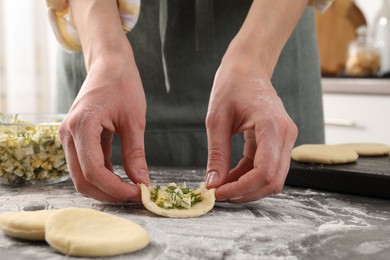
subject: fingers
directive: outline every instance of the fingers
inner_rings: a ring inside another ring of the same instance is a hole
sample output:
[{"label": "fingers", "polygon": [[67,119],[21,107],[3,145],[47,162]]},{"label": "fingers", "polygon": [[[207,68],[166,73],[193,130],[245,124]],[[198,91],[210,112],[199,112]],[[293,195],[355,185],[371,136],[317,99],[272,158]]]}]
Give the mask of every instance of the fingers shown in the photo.
[{"label": "fingers", "polygon": [[218,187],[225,182],[226,176],[228,175],[230,167],[231,141],[231,121],[232,119],[225,114],[219,114],[214,112],[208,114],[206,120],[206,126],[208,142],[208,159],[206,173],[206,189],[214,188]]},{"label": "fingers", "polygon": [[259,178],[258,171],[257,169],[252,169],[236,181],[226,184],[220,187],[216,191],[216,197],[217,201],[228,201],[232,203],[242,203],[254,201],[273,193],[274,188],[270,185],[270,179],[263,179]]},{"label": "fingers", "polygon": [[87,182],[84,177],[78,160],[77,152],[75,148],[74,142],[71,136],[67,136],[61,135],[61,140],[63,145],[67,152],[66,155],[67,164],[70,172],[71,177],[77,191],[86,196],[94,198],[101,201],[113,202],[115,203],[119,202],[117,199],[103,192],[97,188],[93,185]]},{"label": "fingers", "polygon": [[[245,156],[239,163],[237,167],[231,171],[227,179],[228,183],[220,187],[216,191],[216,198],[220,201],[228,201],[232,203],[243,203],[257,200],[271,194],[279,193],[283,187],[285,179],[287,175],[290,163],[290,155],[297,136],[297,129],[295,125],[291,120],[288,120],[285,126],[276,129],[271,136],[265,135],[263,131],[256,131],[256,136],[257,148],[253,163],[253,169],[250,169],[251,165],[250,155]],[[246,146],[248,141],[252,139],[246,139]],[[248,144],[250,148],[253,144]],[[245,155],[245,147],[244,152]]]},{"label": "fingers", "polygon": [[242,176],[248,172],[252,169],[253,169],[253,160],[250,159],[246,157],[245,157],[241,159],[235,168],[231,170],[227,177],[225,181],[225,183],[228,183],[236,181]]},{"label": "fingers", "polygon": [[251,172],[248,172],[247,180],[243,177],[238,180],[238,184],[233,197],[229,199],[229,202],[234,203],[244,203],[254,201],[262,198],[269,195],[279,193],[282,189],[289,169],[290,163],[291,151],[295,142],[297,134],[297,129],[291,126],[286,134],[285,142],[284,143],[280,154],[280,158],[278,168],[275,175],[268,178],[264,178],[262,182],[259,183],[259,188],[254,190],[243,188],[247,187],[245,181],[251,181],[255,182],[259,171],[253,173],[253,177]]},{"label": "fingers", "polygon": [[244,156],[239,162],[237,166],[232,170],[230,172],[225,182],[227,183],[231,182],[236,181],[243,175],[245,174],[252,169],[253,169],[253,162],[256,151],[256,139],[254,133],[255,132],[251,129],[244,132],[244,140],[245,140],[243,152],[243,156]]},{"label": "fingers", "polygon": [[130,179],[135,183],[142,183],[148,186],[150,183],[150,179],[148,174],[147,165],[145,157],[144,144],[144,128],[135,129],[134,126],[128,125],[123,131],[119,132],[121,136],[122,152],[122,158],[125,170]]},{"label": "fingers", "polygon": [[111,161],[112,149],[112,144],[113,134],[108,129],[104,129],[101,135],[101,145],[103,152],[104,157],[105,165],[106,168],[113,172],[113,166]]},{"label": "fingers", "polygon": [[283,187],[290,167],[291,159],[291,152],[293,148],[298,135],[298,129],[297,127],[291,119],[289,119],[288,126],[285,139],[282,150],[281,151],[280,161],[278,170],[278,174],[282,177],[279,179],[281,187]]},{"label": "fingers", "polygon": [[[82,128],[77,126],[78,122],[71,119],[70,122],[63,122],[68,125],[60,128],[60,132],[61,140],[64,144],[67,156],[67,161],[77,190],[83,194],[101,200],[105,200],[118,203],[124,203],[132,201],[140,201],[140,191],[136,186],[124,182],[109,169],[105,167],[107,155],[110,154],[110,150],[103,151],[100,143],[107,144],[107,137],[100,139],[104,129],[99,124],[92,120],[84,119]],[[70,129],[69,132],[64,129]]]},{"label": "fingers", "polygon": [[[270,132],[271,125],[266,125],[266,122],[261,122],[262,127],[255,127],[256,130],[251,129],[246,131],[244,135],[245,143],[243,153],[244,157],[237,166],[231,173],[231,182],[222,186],[216,190],[216,194],[217,200],[226,201],[237,200],[241,201],[244,199],[250,194],[255,192],[259,193],[265,185],[272,180],[272,175],[276,172],[275,167],[278,163],[277,152],[281,146],[276,143],[279,140],[275,138],[275,132],[273,128]],[[260,193],[256,199],[260,198]],[[253,160],[251,163],[249,157]]]},{"label": "fingers", "polygon": [[[241,172],[237,175],[243,175],[237,180],[219,187],[216,191],[216,196],[217,200],[233,202],[235,201],[240,202],[252,201],[249,199],[256,200],[269,194],[270,194],[271,187],[266,187],[271,185],[275,180],[275,176],[277,173],[277,166],[279,162],[278,152],[272,153],[271,149],[277,150],[273,146],[273,142],[263,142],[259,144],[253,163],[254,168],[245,173]],[[249,195],[255,193],[256,195],[255,199]],[[245,166],[249,168],[248,161]]]}]

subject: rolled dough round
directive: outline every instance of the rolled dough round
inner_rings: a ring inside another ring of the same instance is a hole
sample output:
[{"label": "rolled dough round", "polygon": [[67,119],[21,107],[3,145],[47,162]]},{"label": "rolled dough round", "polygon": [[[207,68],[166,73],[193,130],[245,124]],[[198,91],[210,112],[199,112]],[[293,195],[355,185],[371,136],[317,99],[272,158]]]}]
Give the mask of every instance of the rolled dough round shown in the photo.
[{"label": "rolled dough round", "polygon": [[139,225],[130,221],[113,215],[90,209],[82,208],[68,208],[59,210],[51,215],[46,222],[46,241],[54,248],[63,254],[72,256],[93,257],[111,256],[116,255],[123,254],[139,250],[145,247],[149,244],[149,238],[145,229]]},{"label": "rolled dough round", "polygon": [[301,145],[294,148],[291,155],[293,160],[301,162],[313,163],[330,164],[340,164],[353,162],[357,160],[358,156],[355,150],[351,148],[338,145],[311,144],[304,144],[306,145]]},{"label": "rolled dough round", "polygon": [[345,144],[340,144],[340,146],[347,147],[354,149],[359,155],[360,156],[380,156],[389,155],[390,151],[390,146],[385,144],[377,143],[347,143]]},{"label": "rolled dough round", "polygon": [[17,238],[31,240],[45,240],[45,223],[48,218],[55,210],[40,210],[38,211],[32,211],[10,212],[5,212],[0,215],[0,229],[7,235]]},{"label": "rolled dough round", "polygon": [[158,215],[166,217],[179,218],[185,218],[198,217],[207,213],[214,207],[215,203],[215,189],[207,190],[202,184],[200,189],[202,196],[202,201],[196,204],[188,209],[165,209],[160,207],[154,203],[151,199],[151,191],[146,185],[142,184],[141,185],[142,202],[146,209]]}]

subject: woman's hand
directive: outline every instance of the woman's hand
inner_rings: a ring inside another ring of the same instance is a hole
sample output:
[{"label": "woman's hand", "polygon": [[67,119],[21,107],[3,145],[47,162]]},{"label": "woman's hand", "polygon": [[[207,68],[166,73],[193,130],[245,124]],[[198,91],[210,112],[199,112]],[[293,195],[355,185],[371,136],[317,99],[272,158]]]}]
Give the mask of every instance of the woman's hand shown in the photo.
[{"label": "woman's hand", "polygon": [[[216,74],[211,94],[206,122],[209,146],[206,187],[211,188],[217,187],[216,194],[217,201],[228,201],[234,203],[242,203],[256,200],[271,194],[281,192],[289,168],[291,151],[297,136],[297,128],[285,110],[281,101],[273,87],[267,74],[263,72],[258,64],[252,63],[252,58],[226,53],[221,65]],[[238,133],[244,133],[243,157],[235,168],[230,171],[231,137]]]},{"label": "woman's hand", "polygon": [[134,183],[149,183],[144,150],[144,137],[146,102],[140,78],[133,58],[128,56],[114,57],[110,56],[97,61],[91,66],[87,77],[80,91],[67,116],[60,127],[60,137],[65,149],[67,162],[72,178],[77,190],[81,193],[99,200],[117,202],[140,201],[140,190],[134,185],[125,182],[113,173],[110,159],[112,151],[111,141],[115,132],[121,137],[123,160],[126,173]]},{"label": "woman's hand", "polygon": [[[218,70],[215,77],[209,103],[206,125],[208,137],[208,161],[206,183],[207,188],[217,188],[216,197],[218,201],[227,201],[237,203],[242,203],[256,200],[268,195],[281,191],[288,171],[291,157],[290,153],[297,137],[297,128],[287,113],[270,80],[282,49],[301,16],[308,2],[307,0],[293,1],[274,0],[272,1],[254,1],[240,30],[231,42]],[[235,134],[244,132],[243,157],[235,168],[230,171],[231,138]]]},{"label": "woman's hand", "polygon": [[80,193],[98,200],[122,203],[133,201],[140,201],[140,191],[135,185],[125,182],[114,173],[110,162],[113,134],[117,133],[121,137],[122,157],[123,164],[127,175],[135,183],[142,183],[149,184],[149,179],[145,157],[144,146],[144,135],[146,108],[145,96],[131,46],[123,31],[116,0],[97,1],[93,0],[69,0],[69,4],[81,42],[87,73],[87,77],[68,114],[59,129],[60,137],[63,144],[70,173],[76,188]]},{"label": "woman's hand", "polygon": [[112,151],[112,142],[113,133],[117,133],[121,137],[122,155],[125,170],[130,179],[135,183],[142,183],[149,184],[149,180],[144,150],[144,136],[146,105],[145,98],[140,77],[131,52],[126,52],[126,47],[121,55],[101,55],[89,68],[88,75],[80,91],[67,116],[59,129],[61,140],[65,149],[68,166],[74,183],[77,190],[84,195],[100,200],[121,203],[133,201],[140,201],[140,191],[135,185],[127,183],[113,173],[110,159]]}]

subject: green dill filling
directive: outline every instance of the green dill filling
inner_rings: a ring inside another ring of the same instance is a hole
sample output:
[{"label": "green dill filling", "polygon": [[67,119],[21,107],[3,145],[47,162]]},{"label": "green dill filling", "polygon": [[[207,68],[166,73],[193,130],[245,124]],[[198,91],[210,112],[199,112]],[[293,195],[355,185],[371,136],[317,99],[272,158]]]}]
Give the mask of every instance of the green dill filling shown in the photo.
[{"label": "green dill filling", "polygon": [[[68,174],[67,166],[63,149],[57,131],[59,126],[43,126],[19,125],[15,126],[5,125],[0,125],[0,178],[9,183],[16,183],[33,180],[49,180],[58,178],[65,174]],[[24,123],[20,120],[15,117],[12,121],[14,123]],[[5,119],[0,114],[0,123]]]},{"label": "green dill filling", "polygon": [[192,207],[197,203],[202,201],[202,197],[200,191],[190,189],[186,187],[185,183],[182,185],[178,185],[174,183],[170,183],[167,187],[155,186],[151,191],[151,201],[152,201],[161,208],[166,209],[182,209],[186,210]]}]

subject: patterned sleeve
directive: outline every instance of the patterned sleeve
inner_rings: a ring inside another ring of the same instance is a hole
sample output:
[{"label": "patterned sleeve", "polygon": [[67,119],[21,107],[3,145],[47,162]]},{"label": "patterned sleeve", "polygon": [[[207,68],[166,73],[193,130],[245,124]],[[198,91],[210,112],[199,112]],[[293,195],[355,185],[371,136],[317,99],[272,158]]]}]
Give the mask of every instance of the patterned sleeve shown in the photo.
[{"label": "patterned sleeve", "polygon": [[[80,40],[73,18],[71,11],[68,4],[68,0],[45,0],[48,7],[48,15],[50,24],[56,38],[58,42],[65,50],[72,51],[81,51],[82,48]],[[121,20],[123,28],[125,32],[131,31],[137,22],[140,10],[140,0],[117,0],[118,6],[118,10]]]},{"label": "patterned sleeve", "polygon": [[318,11],[322,12],[326,11],[333,2],[335,0],[309,0],[309,5],[311,5],[317,9]]}]

